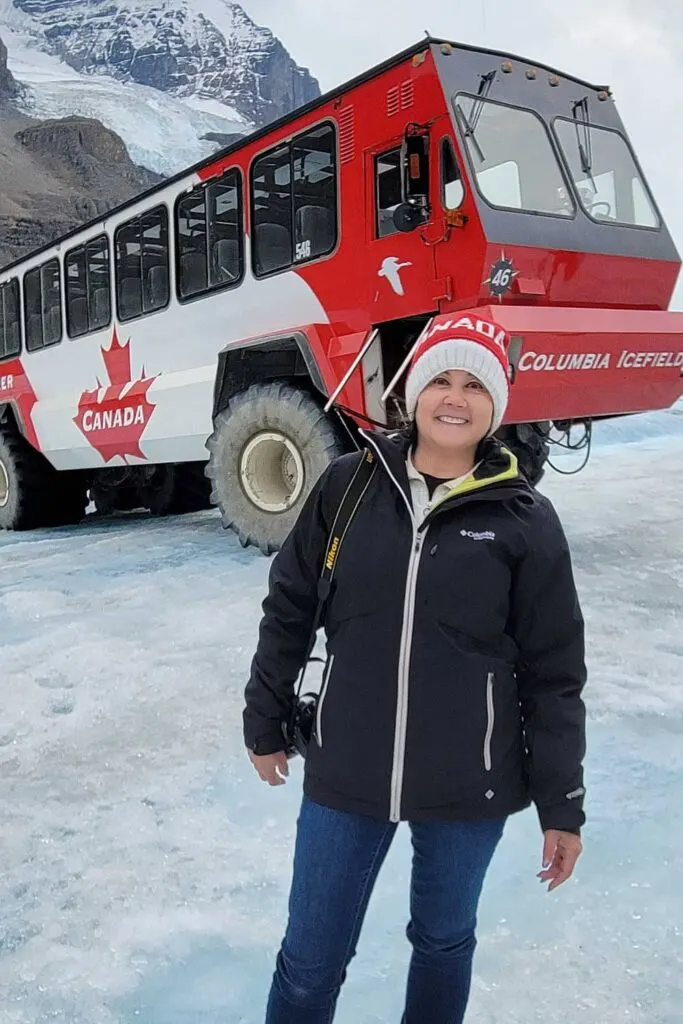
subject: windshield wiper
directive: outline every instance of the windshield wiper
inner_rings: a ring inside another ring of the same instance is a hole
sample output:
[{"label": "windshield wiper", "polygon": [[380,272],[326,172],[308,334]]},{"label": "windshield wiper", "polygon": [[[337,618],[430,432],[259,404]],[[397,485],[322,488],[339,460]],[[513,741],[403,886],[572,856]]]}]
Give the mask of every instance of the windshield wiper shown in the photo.
[{"label": "windshield wiper", "polygon": [[[582,100],[575,102],[572,106],[572,113],[575,123],[577,138],[577,143],[582,172],[590,180],[596,195],[598,191],[592,172],[592,143],[591,132],[589,123],[588,98],[584,96]],[[585,147],[581,140],[581,128],[583,127]]]},{"label": "windshield wiper", "polygon": [[476,148],[481,161],[485,162],[485,156],[475,136],[476,129],[484,107],[484,103],[487,98],[496,75],[496,71],[493,70],[484,75],[480,76],[480,82],[477,94],[477,99],[473,101],[469,120],[460,106],[458,106],[464,125],[464,136],[472,139],[472,141]]}]

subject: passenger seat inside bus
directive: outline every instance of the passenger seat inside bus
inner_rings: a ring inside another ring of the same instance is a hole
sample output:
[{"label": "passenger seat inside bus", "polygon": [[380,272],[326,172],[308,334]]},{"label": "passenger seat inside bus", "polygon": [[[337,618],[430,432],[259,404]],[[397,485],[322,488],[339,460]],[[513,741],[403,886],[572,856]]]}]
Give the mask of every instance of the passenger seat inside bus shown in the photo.
[{"label": "passenger seat inside bus", "polygon": [[185,296],[190,296],[206,290],[207,285],[207,272],[205,256],[199,252],[187,252],[179,260],[180,284],[180,295]]},{"label": "passenger seat inside bus", "polygon": [[7,352],[15,352],[19,350],[21,345],[20,336],[20,329],[18,319],[10,320],[6,328],[6,348]]},{"label": "passenger seat inside bus", "polygon": [[[60,340],[62,336],[61,304],[59,298],[59,293],[53,293],[52,305],[46,310],[45,337],[45,344],[54,343]],[[54,304],[56,298],[58,305]]]},{"label": "passenger seat inside bus", "polygon": [[167,267],[163,265],[151,267],[146,277],[145,285],[146,297],[146,308],[147,310],[164,308],[168,303],[169,299],[169,280]]},{"label": "passenger seat inside bus", "polygon": [[91,312],[92,326],[94,329],[101,328],[109,324],[111,317],[110,293],[107,287],[96,289],[91,292]]},{"label": "passenger seat inside bus", "polygon": [[317,205],[306,205],[297,210],[296,221],[297,239],[303,242],[310,241],[311,245],[311,256],[326,252],[333,246],[335,233],[334,228],[335,217],[333,211],[326,207]]},{"label": "passenger seat inside bus", "polygon": [[240,260],[239,243],[233,239],[220,239],[213,244],[212,251],[212,283],[226,283],[238,280],[240,272]]},{"label": "passenger seat inside bus", "polygon": [[282,225],[270,223],[255,224],[254,231],[254,237],[255,259],[258,272],[267,273],[290,265],[292,261],[292,248],[290,231]]},{"label": "passenger seat inside bus", "polygon": [[89,329],[87,300],[83,297],[76,297],[69,300],[68,309],[68,321],[69,333],[73,335],[86,333]]},{"label": "passenger seat inside bus", "polygon": [[142,313],[142,307],[141,284],[139,278],[133,277],[120,279],[119,288],[119,314],[122,319],[129,319],[138,316]]}]

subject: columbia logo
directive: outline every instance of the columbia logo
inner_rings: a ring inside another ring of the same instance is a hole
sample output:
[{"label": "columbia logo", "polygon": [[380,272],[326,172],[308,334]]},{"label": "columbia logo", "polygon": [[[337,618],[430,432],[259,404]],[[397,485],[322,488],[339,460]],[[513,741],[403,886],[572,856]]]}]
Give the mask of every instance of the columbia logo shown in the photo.
[{"label": "columbia logo", "polygon": [[476,541],[491,541],[495,540],[495,533],[492,531],[475,532],[462,529],[461,531],[461,536],[469,538]]}]

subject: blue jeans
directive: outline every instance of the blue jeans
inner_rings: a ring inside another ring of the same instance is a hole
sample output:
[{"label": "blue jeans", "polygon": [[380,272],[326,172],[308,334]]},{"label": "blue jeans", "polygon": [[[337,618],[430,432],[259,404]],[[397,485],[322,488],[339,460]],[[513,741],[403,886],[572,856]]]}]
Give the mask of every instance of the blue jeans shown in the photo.
[{"label": "blue jeans", "polygon": [[[357,944],[372,890],[397,828],[395,824],[326,808],[304,798],[298,823],[287,929],[278,956],[267,1008],[266,1024],[329,1024],[333,1021],[338,997]],[[408,937],[412,950],[402,1024],[462,1024],[469,998],[478,904],[486,872],[503,832],[505,820],[488,821],[410,823],[413,851]]]}]

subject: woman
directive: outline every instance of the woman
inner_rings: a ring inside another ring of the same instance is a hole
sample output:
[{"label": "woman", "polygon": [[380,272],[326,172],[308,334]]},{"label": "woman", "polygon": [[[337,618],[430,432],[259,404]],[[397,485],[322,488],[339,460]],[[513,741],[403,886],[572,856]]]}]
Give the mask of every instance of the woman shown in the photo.
[{"label": "woman", "polygon": [[[344,539],[325,616],[328,657],[314,731],[305,762],[304,797],[298,822],[288,926],[278,955],[265,1024],[329,1024],[357,942],[372,889],[399,822],[408,821],[414,850],[408,935],[412,948],[403,1024],[460,1024],[469,999],[477,909],[484,878],[508,817],[534,803],[544,837],[542,879],[552,891],[570,876],[581,850],[585,740],[584,631],[567,542],[551,503],[532,489],[518,471],[515,457],[491,436],[501,424],[509,396],[508,337],[494,323],[464,317],[452,332],[436,328],[422,340],[408,371],[404,396],[413,427],[409,438],[362,432],[377,458],[377,469]],[[290,712],[294,683],[304,660],[316,605],[316,586],[334,514],[360,460],[357,453],[336,459],[316,485],[291,534],[273,562],[258,645],[245,695],[244,736],[251,760],[263,781],[280,786],[288,773],[282,727]]]}]

